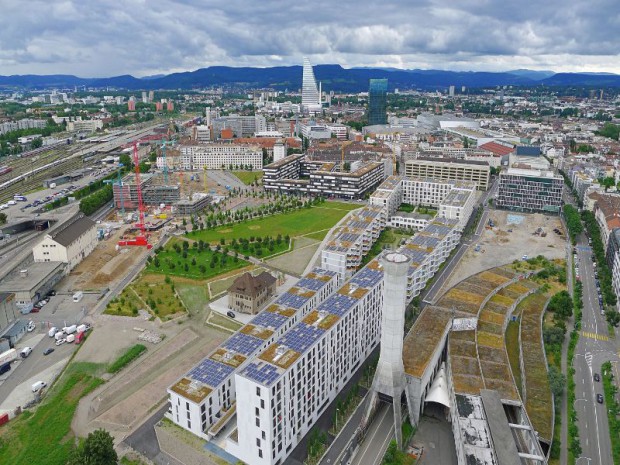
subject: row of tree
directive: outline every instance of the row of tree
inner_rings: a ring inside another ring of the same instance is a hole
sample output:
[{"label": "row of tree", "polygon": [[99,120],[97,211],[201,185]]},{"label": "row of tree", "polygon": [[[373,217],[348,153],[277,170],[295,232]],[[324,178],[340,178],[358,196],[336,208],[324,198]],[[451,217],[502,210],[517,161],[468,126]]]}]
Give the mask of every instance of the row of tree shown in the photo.
[{"label": "row of tree", "polygon": [[104,187],[94,193],[83,198],[80,202],[79,209],[86,215],[90,215],[109,202],[113,199],[113,189],[111,185],[105,185]]}]

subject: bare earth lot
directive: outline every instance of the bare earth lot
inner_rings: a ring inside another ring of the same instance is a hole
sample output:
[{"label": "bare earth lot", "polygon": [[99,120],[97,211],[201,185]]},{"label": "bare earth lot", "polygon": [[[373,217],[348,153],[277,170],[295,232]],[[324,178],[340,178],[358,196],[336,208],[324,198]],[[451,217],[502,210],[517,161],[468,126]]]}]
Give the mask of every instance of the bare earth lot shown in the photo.
[{"label": "bare earth lot", "polygon": [[[560,219],[556,216],[537,214],[517,213],[500,210],[491,210],[489,216],[497,226],[491,229],[485,229],[479,241],[469,245],[465,254],[444,285],[442,290],[447,290],[464,279],[481,271],[522,259],[523,255],[530,257],[542,255],[550,259],[565,258],[567,244],[565,235],[560,236],[553,232],[554,227],[564,232]],[[523,217],[521,224],[507,224],[508,215]],[[541,226],[548,235],[544,237],[532,234]],[[480,250],[476,253],[475,248],[480,244]],[[513,232],[508,232],[509,228]]]}]

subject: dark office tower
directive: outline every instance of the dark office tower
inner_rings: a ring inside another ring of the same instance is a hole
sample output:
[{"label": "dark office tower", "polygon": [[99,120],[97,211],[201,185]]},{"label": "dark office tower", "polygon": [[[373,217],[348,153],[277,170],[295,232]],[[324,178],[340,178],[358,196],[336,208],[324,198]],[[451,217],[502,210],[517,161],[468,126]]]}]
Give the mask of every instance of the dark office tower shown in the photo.
[{"label": "dark office tower", "polygon": [[387,124],[386,103],[387,97],[388,79],[370,79],[369,84],[368,120],[368,125]]}]

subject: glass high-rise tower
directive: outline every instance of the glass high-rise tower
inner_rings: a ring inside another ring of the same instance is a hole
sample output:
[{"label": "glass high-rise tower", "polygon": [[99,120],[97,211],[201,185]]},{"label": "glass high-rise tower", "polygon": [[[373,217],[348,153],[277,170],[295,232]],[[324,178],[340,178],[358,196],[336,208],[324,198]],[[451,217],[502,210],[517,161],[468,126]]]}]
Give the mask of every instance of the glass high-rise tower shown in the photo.
[{"label": "glass high-rise tower", "polygon": [[368,125],[387,124],[387,112],[386,114],[387,101],[388,79],[369,79],[369,86],[368,117]]},{"label": "glass high-rise tower", "polygon": [[316,111],[317,107],[320,109],[321,105],[321,101],[320,94],[313,71],[312,66],[309,61],[305,56],[303,59],[302,93],[302,106],[306,109],[312,111]]}]

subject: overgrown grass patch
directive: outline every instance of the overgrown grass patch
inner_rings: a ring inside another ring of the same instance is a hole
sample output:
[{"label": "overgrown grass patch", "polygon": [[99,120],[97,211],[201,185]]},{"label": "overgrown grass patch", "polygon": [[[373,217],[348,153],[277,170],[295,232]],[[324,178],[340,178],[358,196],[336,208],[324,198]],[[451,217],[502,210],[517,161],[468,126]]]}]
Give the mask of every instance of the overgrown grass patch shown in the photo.
[{"label": "overgrown grass patch", "polygon": [[251,185],[253,182],[262,180],[263,175],[263,171],[233,171],[233,174],[246,185]]},{"label": "overgrown grass patch", "polygon": [[91,363],[80,362],[71,364],[59,380],[47,394],[44,398],[42,404],[31,412],[27,411],[12,421],[6,426],[0,429],[0,463],[15,465],[65,465],[73,445],[73,437],[70,426],[80,398],[91,392],[105,381],[96,376],[102,371],[103,366]]},{"label": "overgrown grass patch", "polygon": [[147,349],[143,344],[137,344],[133,346],[126,350],[126,352],[108,366],[107,372],[113,374],[117,373],[134,360],[144,353]]}]

